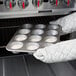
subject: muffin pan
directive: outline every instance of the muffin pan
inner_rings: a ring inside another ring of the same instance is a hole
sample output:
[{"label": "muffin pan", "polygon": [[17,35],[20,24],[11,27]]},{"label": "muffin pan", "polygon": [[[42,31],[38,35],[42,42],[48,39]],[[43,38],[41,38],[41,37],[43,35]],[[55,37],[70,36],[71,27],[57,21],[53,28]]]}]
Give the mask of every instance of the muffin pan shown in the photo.
[{"label": "muffin pan", "polygon": [[36,51],[37,49],[46,47],[47,46],[51,46],[51,45],[56,43],[60,41],[60,35],[61,31],[62,31],[60,26],[57,24],[24,24],[24,26],[23,24],[15,34],[6,47],[7,50],[13,52],[31,52],[32,53]]}]

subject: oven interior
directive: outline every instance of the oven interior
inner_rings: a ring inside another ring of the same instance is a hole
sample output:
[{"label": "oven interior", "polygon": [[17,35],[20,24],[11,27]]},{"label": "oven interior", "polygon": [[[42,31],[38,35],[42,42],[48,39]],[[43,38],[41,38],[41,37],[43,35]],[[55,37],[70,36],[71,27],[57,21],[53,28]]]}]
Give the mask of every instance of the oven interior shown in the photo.
[{"label": "oven interior", "polygon": [[[14,34],[18,29],[20,26],[26,23],[30,23],[37,24],[42,23],[46,24],[50,21],[56,20],[57,19],[61,17],[63,17],[66,15],[58,15],[54,16],[50,16],[36,17],[30,17],[22,18],[6,19],[0,19],[0,76],[76,76],[76,60],[68,61],[70,62],[65,62],[50,64],[42,63],[42,62],[37,60],[31,55],[27,53],[23,53],[15,54],[12,53],[7,51],[5,48],[7,44],[10,40]],[[67,40],[74,38],[75,38],[75,33],[71,34],[68,34],[60,37],[61,42],[62,41]]]}]

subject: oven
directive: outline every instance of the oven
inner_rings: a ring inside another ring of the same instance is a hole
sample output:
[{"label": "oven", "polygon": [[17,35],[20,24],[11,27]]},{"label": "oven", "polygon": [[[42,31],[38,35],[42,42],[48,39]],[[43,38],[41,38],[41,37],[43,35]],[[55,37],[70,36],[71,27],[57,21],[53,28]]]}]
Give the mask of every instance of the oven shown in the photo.
[{"label": "oven", "polygon": [[[74,60],[66,62],[55,63],[47,64],[35,59],[30,53],[21,52],[17,54],[12,53],[5,49],[8,43],[11,39],[15,33],[22,25],[26,23],[35,24],[46,24],[51,21],[57,20],[59,18],[63,17],[72,13],[76,11],[76,9],[75,0],[0,0],[0,76],[76,76],[76,60]],[[70,33],[65,35],[60,36],[60,41],[63,41],[71,39],[76,37],[75,32],[71,34]]]}]

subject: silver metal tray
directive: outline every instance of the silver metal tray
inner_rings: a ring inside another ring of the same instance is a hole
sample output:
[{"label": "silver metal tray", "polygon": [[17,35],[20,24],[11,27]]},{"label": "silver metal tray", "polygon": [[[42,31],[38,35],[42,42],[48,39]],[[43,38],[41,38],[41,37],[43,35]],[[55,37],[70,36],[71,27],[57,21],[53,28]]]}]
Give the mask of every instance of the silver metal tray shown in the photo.
[{"label": "silver metal tray", "polygon": [[[31,53],[36,51],[37,49],[52,45],[53,44],[54,44],[60,41],[60,39],[61,27],[57,24],[46,24],[48,25],[44,24],[35,24],[37,25],[31,24],[24,24],[15,34],[8,44],[6,48],[8,51],[15,52],[31,52]],[[31,26],[33,27],[30,27]]]}]

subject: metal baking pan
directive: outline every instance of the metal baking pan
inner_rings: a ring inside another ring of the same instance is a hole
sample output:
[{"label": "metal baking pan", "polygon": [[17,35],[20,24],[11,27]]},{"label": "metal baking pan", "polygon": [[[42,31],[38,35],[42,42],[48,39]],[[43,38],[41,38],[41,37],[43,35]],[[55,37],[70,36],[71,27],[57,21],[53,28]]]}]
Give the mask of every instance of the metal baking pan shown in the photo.
[{"label": "metal baking pan", "polygon": [[61,27],[57,24],[25,24],[20,28],[19,29],[15,34],[6,47],[7,50],[13,52],[35,52],[37,49],[47,47],[45,46],[49,46],[56,43],[60,41],[60,39]]}]

